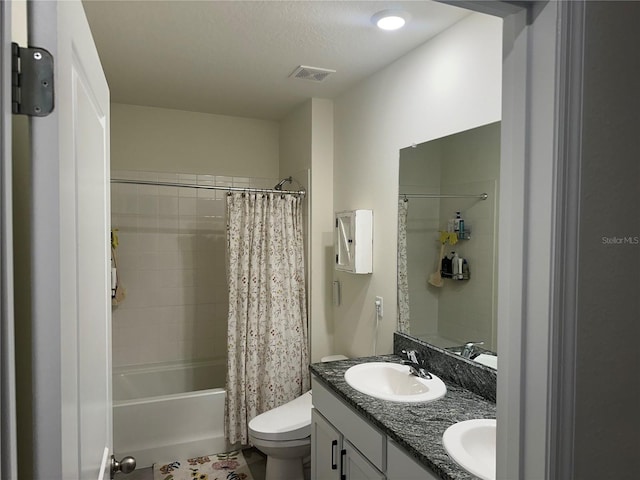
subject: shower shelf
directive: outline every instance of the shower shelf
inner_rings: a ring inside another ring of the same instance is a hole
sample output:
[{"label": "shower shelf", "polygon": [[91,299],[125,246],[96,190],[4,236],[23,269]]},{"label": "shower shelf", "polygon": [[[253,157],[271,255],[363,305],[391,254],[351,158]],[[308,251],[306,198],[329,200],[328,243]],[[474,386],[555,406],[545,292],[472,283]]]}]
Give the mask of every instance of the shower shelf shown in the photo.
[{"label": "shower shelf", "polygon": [[463,241],[471,240],[471,230],[469,229],[465,229],[465,230],[463,233],[463,234],[458,233],[458,240],[465,240]]},{"label": "shower shelf", "polygon": [[445,273],[445,272],[441,270],[441,277],[444,279],[449,279],[459,281],[469,281],[470,277],[468,273],[462,278],[454,278],[454,275],[450,273]]}]

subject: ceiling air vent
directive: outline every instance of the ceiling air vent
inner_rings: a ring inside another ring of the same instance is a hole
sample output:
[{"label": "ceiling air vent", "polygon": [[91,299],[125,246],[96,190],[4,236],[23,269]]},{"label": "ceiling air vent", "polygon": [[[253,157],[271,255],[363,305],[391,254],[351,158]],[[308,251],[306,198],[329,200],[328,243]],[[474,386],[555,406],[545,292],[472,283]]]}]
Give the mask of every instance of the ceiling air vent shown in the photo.
[{"label": "ceiling air vent", "polygon": [[305,66],[301,65],[294,70],[290,77],[318,82],[320,82],[327,78],[329,75],[336,72],[335,70],[315,67]]}]

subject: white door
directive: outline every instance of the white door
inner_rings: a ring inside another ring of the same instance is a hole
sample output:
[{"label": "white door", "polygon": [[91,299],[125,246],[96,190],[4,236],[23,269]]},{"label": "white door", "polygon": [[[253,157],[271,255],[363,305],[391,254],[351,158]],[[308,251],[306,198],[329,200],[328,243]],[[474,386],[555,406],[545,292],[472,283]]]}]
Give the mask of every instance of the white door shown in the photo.
[{"label": "white door", "polygon": [[82,6],[80,1],[30,1],[28,5],[29,44],[48,50],[54,56],[55,74],[55,109],[49,116],[31,119],[31,148],[33,177],[32,216],[32,288],[34,399],[34,478],[39,479],[108,479],[112,450],[110,257],[109,120],[109,90]]},{"label": "white door", "polygon": [[15,391],[14,318],[13,295],[13,225],[12,202],[12,158],[11,154],[12,136],[11,123],[12,125],[10,87],[7,81],[11,73],[10,45],[11,35],[11,2],[0,2],[0,77],[3,83],[0,93],[0,298],[0,455],[0,478],[10,480],[17,478],[17,439]]}]

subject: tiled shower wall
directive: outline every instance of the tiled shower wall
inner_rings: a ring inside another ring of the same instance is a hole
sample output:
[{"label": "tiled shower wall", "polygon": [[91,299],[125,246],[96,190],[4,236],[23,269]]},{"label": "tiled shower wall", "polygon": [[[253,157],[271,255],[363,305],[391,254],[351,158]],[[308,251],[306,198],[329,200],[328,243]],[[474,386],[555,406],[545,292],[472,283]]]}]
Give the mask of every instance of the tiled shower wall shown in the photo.
[{"label": "tiled shower wall", "polygon": [[[117,306],[113,307],[113,366],[117,366],[184,361],[193,361],[226,357],[228,298],[225,263],[226,231],[225,208],[226,191],[174,187],[122,184],[112,184],[112,228],[118,230],[119,244],[117,252],[119,278],[126,291],[126,298]],[[263,188],[272,188],[279,179],[267,179],[145,172],[113,171],[112,178]]]}]

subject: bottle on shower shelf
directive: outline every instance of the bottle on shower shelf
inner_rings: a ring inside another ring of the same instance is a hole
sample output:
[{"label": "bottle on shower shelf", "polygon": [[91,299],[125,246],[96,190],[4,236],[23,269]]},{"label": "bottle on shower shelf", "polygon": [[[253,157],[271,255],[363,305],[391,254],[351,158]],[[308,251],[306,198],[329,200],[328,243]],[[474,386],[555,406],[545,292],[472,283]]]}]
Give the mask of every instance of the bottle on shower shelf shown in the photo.
[{"label": "bottle on shower shelf", "polygon": [[453,253],[452,264],[452,278],[454,279],[458,279],[460,274],[461,274],[460,267],[461,267],[460,258],[456,252],[451,252]]},{"label": "bottle on shower shelf", "polygon": [[444,278],[452,278],[452,261],[447,254],[442,258],[441,271],[441,276]]},{"label": "bottle on shower shelf", "polygon": [[454,232],[459,232],[459,224],[461,217],[461,215],[459,211],[458,210],[455,214],[454,221],[453,219],[454,225]]},{"label": "bottle on shower shelf", "polygon": [[461,216],[461,212],[456,210],[456,214],[454,220],[453,218],[454,227],[454,231],[458,233],[459,237],[463,235],[464,231],[464,221]]}]

